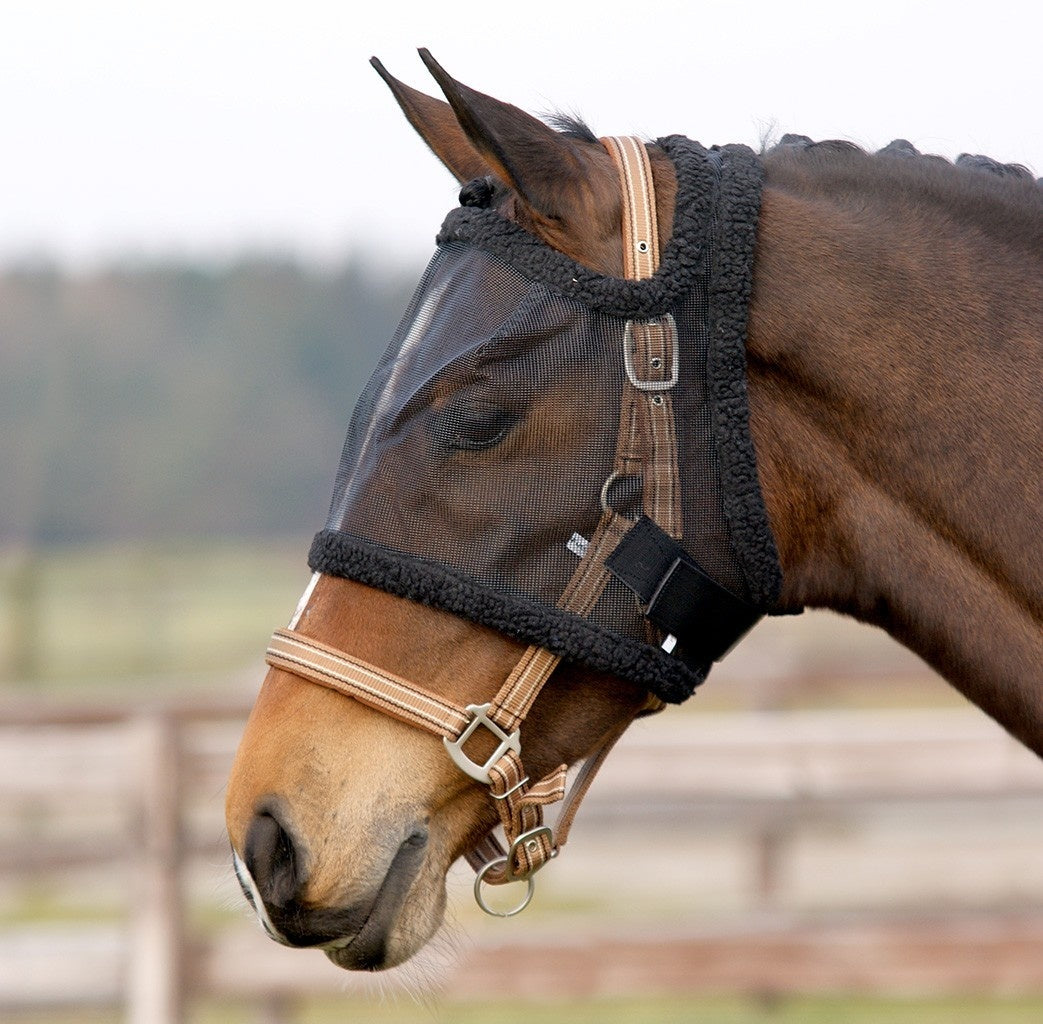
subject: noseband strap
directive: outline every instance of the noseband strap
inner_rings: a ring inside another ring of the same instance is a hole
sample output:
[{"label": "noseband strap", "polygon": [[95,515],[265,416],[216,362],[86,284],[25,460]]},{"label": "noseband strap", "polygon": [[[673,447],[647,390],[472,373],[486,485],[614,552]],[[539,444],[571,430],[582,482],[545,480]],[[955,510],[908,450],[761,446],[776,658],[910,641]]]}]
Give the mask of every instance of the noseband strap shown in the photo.
[{"label": "noseband strap", "polygon": [[466,728],[470,718],[466,710],[410,682],[289,629],[279,629],[274,632],[266,652],[266,661],[270,666],[293,674],[353,698],[368,706],[443,737],[456,739]]},{"label": "noseband strap", "polygon": [[[275,631],[265,655],[268,665],[344,694],[368,706],[441,737],[453,762],[470,777],[488,786],[507,840],[507,850],[490,833],[466,855],[477,872],[475,895],[481,907],[496,916],[510,916],[526,906],[532,894],[532,876],[564,846],[579,805],[606,756],[633,719],[624,719],[587,759],[566,794],[566,765],[561,765],[534,784],[525,773],[521,755],[520,726],[561,658],[538,646],[528,647],[495,697],[487,704],[459,706],[417,685],[289,629]],[[584,618],[591,613],[612,574],[605,564],[635,524],[612,508],[612,484],[627,477],[641,477],[644,515],[670,538],[680,538],[682,527],[676,429],[670,392],[679,378],[677,331],[671,315],[656,319],[627,321],[623,334],[623,361],[626,371],[613,471],[602,489],[602,515],[557,605]],[[658,268],[660,247],[651,167],[645,145],[638,138],[603,138],[602,142],[618,170],[623,200],[624,273],[629,278],[650,278]],[[483,896],[483,884],[528,883],[523,902],[507,912],[490,909]],[[480,730],[490,733],[497,746],[485,761],[474,761],[464,749]],[[565,799],[554,830],[543,823],[543,807]],[[663,703],[651,695],[637,715],[662,709]],[[658,635],[667,651],[672,649],[673,636]]]}]

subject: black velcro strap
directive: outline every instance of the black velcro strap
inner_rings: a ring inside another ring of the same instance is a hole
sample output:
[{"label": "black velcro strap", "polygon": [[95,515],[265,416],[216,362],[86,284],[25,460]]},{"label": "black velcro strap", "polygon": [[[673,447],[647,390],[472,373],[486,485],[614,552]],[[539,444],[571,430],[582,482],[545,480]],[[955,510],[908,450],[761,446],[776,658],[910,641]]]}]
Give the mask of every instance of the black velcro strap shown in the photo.
[{"label": "black velcro strap", "polygon": [[762,612],[736,596],[708,576],[682,546],[647,517],[642,516],[628,532],[605,563],[609,571],[635,593],[649,621],[678,640],[678,654],[690,665],[706,665],[721,658],[762,616]]}]

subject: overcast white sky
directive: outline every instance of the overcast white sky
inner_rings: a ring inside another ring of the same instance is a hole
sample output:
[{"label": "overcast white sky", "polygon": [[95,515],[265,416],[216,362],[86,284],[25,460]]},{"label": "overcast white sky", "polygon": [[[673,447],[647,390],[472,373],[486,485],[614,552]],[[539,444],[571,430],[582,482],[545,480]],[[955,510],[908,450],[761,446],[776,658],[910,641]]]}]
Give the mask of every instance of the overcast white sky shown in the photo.
[{"label": "overcast white sky", "polygon": [[598,133],[686,134],[705,143],[756,142],[766,129],[850,140],[875,148],[898,136],[949,158],[964,150],[1028,164],[1043,176],[1043,118],[1041,112],[1043,6],[1034,0],[970,3],[899,0],[783,2],[530,0],[516,4],[453,0],[248,0],[5,0],[0,7],[0,262],[45,255],[84,268],[114,258],[183,255],[225,258],[244,251],[273,250],[315,260],[336,260],[352,251],[379,261],[425,262],[442,215],[455,202],[456,186],[411,131],[367,60],[377,53],[393,73],[421,89],[436,91],[414,50],[426,44],[454,77],[536,113],[555,108],[581,113]]}]

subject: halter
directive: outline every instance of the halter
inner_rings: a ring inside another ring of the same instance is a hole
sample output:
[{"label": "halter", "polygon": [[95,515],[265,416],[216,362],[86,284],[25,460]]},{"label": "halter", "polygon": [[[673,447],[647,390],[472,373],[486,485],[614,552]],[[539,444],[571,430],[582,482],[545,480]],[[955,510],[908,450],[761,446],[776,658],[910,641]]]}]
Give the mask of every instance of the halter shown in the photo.
[{"label": "halter", "polygon": [[[494,916],[513,916],[528,906],[534,891],[534,874],[563,848],[581,801],[606,757],[632,719],[623,720],[586,760],[566,794],[566,764],[534,783],[524,771],[519,728],[561,658],[542,647],[529,645],[495,697],[487,704],[460,706],[417,685],[289,629],[276,630],[265,655],[269,665],[341,693],[443,739],[448,756],[461,771],[488,787],[506,837],[506,849],[491,832],[466,856],[477,873],[474,888],[477,904]],[[634,591],[648,618],[648,630],[669,653],[700,598],[719,619],[729,647],[760,615],[707,578],[679,545],[682,524],[676,426],[671,393],[679,379],[678,332],[672,315],[627,320],[623,334],[625,376],[613,470],[601,490],[602,515],[590,539],[574,535],[568,546],[580,558],[557,607],[582,617],[589,615],[612,575]],[[623,202],[624,276],[637,281],[653,276],[658,266],[660,249],[652,172],[645,144],[632,136],[602,139],[619,173]],[[615,484],[635,475],[643,479],[643,516],[636,522],[612,508]],[[482,886],[525,882],[525,896],[506,912],[487,905]],[[481,730],[490,733],[497,747],[483,763],[473,760],[463,748]],[[544,824],[543,807],[564,800],[555,828]],[[636,715],[659,711],[665,705],[652,694]]]}]

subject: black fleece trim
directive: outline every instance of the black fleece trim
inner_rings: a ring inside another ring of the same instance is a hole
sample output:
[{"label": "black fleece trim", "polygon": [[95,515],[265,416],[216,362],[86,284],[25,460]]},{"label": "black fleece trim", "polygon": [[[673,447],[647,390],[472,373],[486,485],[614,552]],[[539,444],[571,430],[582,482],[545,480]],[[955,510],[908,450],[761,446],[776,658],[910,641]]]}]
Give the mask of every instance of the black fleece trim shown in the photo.
[{"label": "black fleece trim", "polygon": [[629,640],[566,611],[532,602],[516,595],[498,592],[438,563],[398,553],[365,542],[342,532],[324,530],[315,535],[309,555],[309,564],[313,571],[348,578],[494,629],[524,643],[538,645],[563,658],[595,670],[635,681],[667,703],[681,703],[706,678],[706,670],[696,670],[651,644]]},{"label": "black fleece trim", "polygon": [[497,255],[520,273],[597,311],[626,318],[660,316],[674,309],[702,276],[709,275],[710,343],[708,377],[722,488],[722,502],[734,548],[754,605],[767,610],[776,604],[783,583],[779,556],[763,501],[749,421],[745,349],[748,306],[752,290],[753,262],[764,168],[748,146],[730,145],[709,150],[683,136],[669,136],[656,142],[674,162],[678,189],[673,232],[655,276],[638,282],[608,277],[581,266],[490,209],[460,208],[448,214],[437,240],[440,245],[459,240]]},{"label": "black fleece trim", "polygon": [[[446,218],[438,243],[464,242],[493,253],[524,275],[599,312],[623,318],[650,318],[675,310],[695,286],[707,286],[710,336],[707,373],[723,505],[735,554],[746,581],[751,603],[766,612],[777,602],[783,576],[763,500],[749,425],[745,346],[747,313],[752,287],[753,259],[763,174],[760,162],[746,146],[728,146],[710,151],[684,137],[673,136],[658,141],[676,166],[678,193],[673,232],[656,275],[640,282],[609,278],[581,266],[491,210],[472,207],[457,209]],[[684,701],[705,678],[709,667],[691,666],[651,644],[629,639],[563,610],[490,588],[444,565],[380,547],[333,529],[317,533],[308,559],[312,570],[355,580],[497,630],[521,642],[540,645],[567,660],[637,682],[668,703]]]},{"label": "black fleece trim", "polygon": [[439,245],[461,241],[497,255],[522,274],[597,311],[622,318],[652,318],[670,312],[692,288],[698,275],[706,273],[706,240],[717,191],[717,174],[703,146],[681,136],[674,136],[658,142],[674,163],[678,190],[672,234],[655,275],[639,281],[608,277],[582,266],[491,209],[464,207],[453,210],[446,218],[436,240]]},{"label": "black fleece trim", "polygon": [[760,608],[769,608],[777,602],[783,581],[779,556],[763,500],[749,420],[746,353],[747,314],[752,291],[754,251],[763,180],[763,166],[746,146],[727,145],[710,155],[722,167],[715,218],[715,237],[709,287],[710,347],[708,361],[708,375],[715,440],[718,453],[723,509],[731,531],[732,545],[746,578],[752,602]]}]

